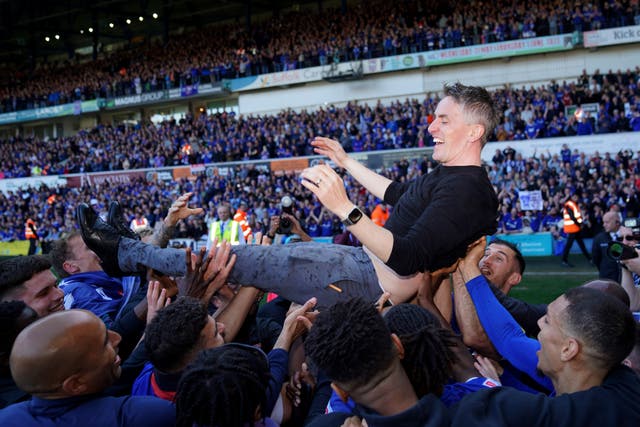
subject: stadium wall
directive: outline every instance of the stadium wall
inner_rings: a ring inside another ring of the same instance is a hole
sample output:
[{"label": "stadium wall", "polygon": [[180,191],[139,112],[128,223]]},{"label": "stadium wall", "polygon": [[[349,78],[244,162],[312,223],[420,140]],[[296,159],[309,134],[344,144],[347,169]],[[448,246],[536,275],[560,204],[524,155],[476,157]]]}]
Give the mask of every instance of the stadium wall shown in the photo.
[{"label": "stadium wall", "polygon": [[263,114],[274,113],[287,108],[298,110],[305,108],[312,110],[331,103],[339,107],[356,98],[361,102],[375,103],[380,99],[383,103],[395,100],[403,100],[408,97],[421,99],[427,93],[439,92],[445,82],[461,81],[467,84],[481,85],[490,89],[501,87],[508,83],[516,87],[547,84],[552,80],[575,80],[585,68],[589,74],[598,69],[606,73],[610,68],[626,70],[640,65],[640,50],[636,44],[631,44],[595,49],[579,49],[569,51],[457,64],[395,73],[370,76],[361,80],[332,83],[323,82],[279,89],[241,93],[238,100],[240,114]]}]

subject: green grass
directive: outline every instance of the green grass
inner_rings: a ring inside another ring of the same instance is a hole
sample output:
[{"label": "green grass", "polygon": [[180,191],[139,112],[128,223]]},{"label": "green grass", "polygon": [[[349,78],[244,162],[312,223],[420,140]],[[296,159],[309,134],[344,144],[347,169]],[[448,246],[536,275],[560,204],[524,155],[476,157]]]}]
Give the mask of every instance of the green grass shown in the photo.
[{"label": "green grass", "polygon": [[589,264],[581,254],[571,254],[568,260],[576,266],[572,268],[561,267],[560,257],[526,257],[526,270],[521,283],[512,289],[509,295],[531,303],[549,303],[562,294],[566,290],[598,277],[597,269]]}]

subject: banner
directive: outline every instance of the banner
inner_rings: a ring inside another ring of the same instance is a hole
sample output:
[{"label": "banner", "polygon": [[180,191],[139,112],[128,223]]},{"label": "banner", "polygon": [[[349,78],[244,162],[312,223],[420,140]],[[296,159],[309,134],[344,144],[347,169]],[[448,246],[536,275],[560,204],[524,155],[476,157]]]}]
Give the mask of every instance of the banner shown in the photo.
[{"label": "banner", "polygon": [[242,91],[319,81],[329,76],[348,75],[361,67],[363,74],[372,74],[405,70],[431,66],[446,65],[464,62],[534,54],[573,49],[574,43],[572,34],[559,35],[515,40],[495,43],[416,53],[341,63],[337,64],[285,71],[224,81],[225,87],[231,91]]},{"label": "banner", "polygon": [[86,186],[90,186],[93,187],[102,185],[107,182],[110,184],[128,184],[132,183],[134,179],[146,177],[146,172],[142,170],[133,170],[135,171],[103,172],[80,174],[67,177],[67,186],[74,188]]},{"label": "banner", "polygon": [[290,172],[297,171],[301,171],[309,166],[309,160],[306,158],[290,158],[286,159],[278,160],[271,161],[270,166],[271,171],[275,173]]},{"label": "banner", "polygon": [[105,108],[110,109],[134,105],[152,103],[168,99],[169,95],[167,91],[155,91],[157,92],[152,92],[133,95],[121,97],[111,98],[107,100],[105,104]]},{"label": "banner", "polygon": [[521,210],[525,211],[530,210],[534,210],[539,211],[543,210],[543,200],[542,195],[540,190],[534,190],[532,191],[519,191],[518,195],[521,206]]},{"label": "banner", "polygon": [[182,97],[186,97],[196,95],[198,94],[198,84],[192,84],[194,85],[189,85],[181,86],[181,93],[180,93]]},{"label": "banner", "polygon": [[27,255],[29,248],[29,241],[25,240],[17,240],[19,241],[5,242],[0,242],[0,256],[8,256]]},{"label": "banner", "polygon": [[0,191],[4,193],[12,192],[16,192],[30,188],[39,188],[44,185],[50,188],[55,188],[59,186],[67,186],[67,179],[63,177],[54,175],[54,176],[43,175],[45,176],[28,177],[22,178],[0,179]]},{"label": "banner", "polygon": [[7,124],[45,119],[75,115],[77,115],[88,112],[94,112],[99,110],[98,105],[99,100],[93,100],[89,101],[76,101],[72,103],[53,106],[35,109],[18,111],[9,113],[0,114],[0,125]]},{"label": "banner", "polygon": [[636,26],[631,26],[609,29],[593,31],[588,31],[583,33],[583,43],[585,47],[594,47],[632,43],[640,42],[640,25],[634,25]]},{"label": "banner", "polygon": [[552,253],[553,247],[553,241],[551,233],[543,232],[544,233],[524,234],[501,234],[494,236],[515,244],[521,252],[523,256],[550,256],[554,254]]}]

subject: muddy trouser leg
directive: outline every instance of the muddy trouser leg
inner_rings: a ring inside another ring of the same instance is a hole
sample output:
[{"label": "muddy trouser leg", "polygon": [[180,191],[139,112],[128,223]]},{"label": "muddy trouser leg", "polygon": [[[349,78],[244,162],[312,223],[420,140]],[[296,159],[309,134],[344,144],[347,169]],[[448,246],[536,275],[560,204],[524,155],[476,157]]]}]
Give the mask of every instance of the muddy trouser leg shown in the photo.
[{"label": "muddy trouser leg", "polygon": [[305,242],[292,244],[267,246],[253,245],[239,245],[232,248],[237,257],[236,262],[229,278],[230,283],[254,286],[260,289],[276,293],[284,298],[297,303],[303,303],[311,297],[316,297],[318,301],[317,305],[318,309],[326,308],[339,301],[344,301],[354,297],[361,297],[373,303],[382,293],[373,264],[362,248],[330,244]]},{"label": "muddy trouser leg", "polygon": [[127,238],[122,238],[119,243],[118,250],[118,263],[121,270],[125,272],[138,272],[138,265],[142,265],[156,270],[166,275],[175,276],[184,276],[186,273],[186,262],[185,251],[181,249],[167,248],[162,248],[135,240]]}]

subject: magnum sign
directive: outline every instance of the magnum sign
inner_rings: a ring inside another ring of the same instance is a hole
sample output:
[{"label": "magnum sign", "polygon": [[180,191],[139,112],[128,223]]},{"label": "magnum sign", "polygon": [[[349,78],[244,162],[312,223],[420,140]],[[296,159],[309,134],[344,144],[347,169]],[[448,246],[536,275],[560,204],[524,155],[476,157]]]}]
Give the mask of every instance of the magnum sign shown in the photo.
[{"label": "magnum sign", "polygon": [[138,178],[146,178],[146,173],[140,169],[135,171],[126,171],[110,173],[100,173],[84,174],[67,177],[67,186],[72,188],[87,186],[91,187],[104,185],[106,182],[112,185],[125,184],[129,184]]}]

